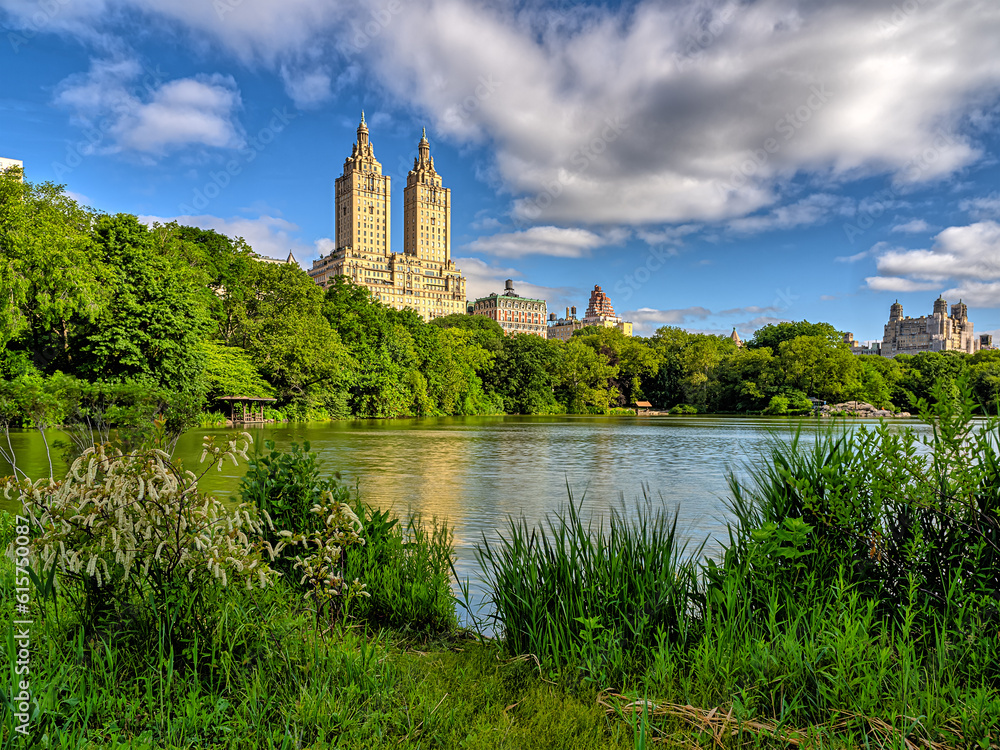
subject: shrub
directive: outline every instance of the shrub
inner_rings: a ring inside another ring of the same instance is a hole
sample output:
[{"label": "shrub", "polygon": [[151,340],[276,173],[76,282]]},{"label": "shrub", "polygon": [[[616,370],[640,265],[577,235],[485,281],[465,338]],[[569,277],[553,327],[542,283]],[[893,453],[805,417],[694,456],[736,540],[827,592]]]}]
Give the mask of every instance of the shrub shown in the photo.
[{"label": "shrub", "polygon": [[[273,441],[266,441],[264,453],[254,456],[240,486],[241,500],[255,504],[274,526],[264,532],[269,542],[276,544],[283,540],[278,530],[287,530],[293,535],[312,535],[324,532],[326,519],[313,511],[315,506],[334,507],[347,506],[361,525],[357,535],[365,542],[349,548],[334,566],[332,559],[326,563],[327,576],[336,567],[341,581],[357,581],[364,586],[366,597],[350,597],[349,614],[384,626],[444,630],[455,624],[454,606],[450,590],[451,536],[446,525],[433,522],[428,526],[412,515],[404,526],[388,512],[370,508],[338,481],[340,475],[324,476],[317,456],[306,441],[301,448],[294,443],[287,453],[276,450]],[[274,565],[296,582],[302,579],[290,550],[286,549]]]},{"label": "shrub", "polygon": [[[134,620],[136,612],[143,611],[177,645],[210,632],[209,609],[199,606],[207,589],[232,584],[268,586],[276,575],[262,559],[261,551],[275,552],[259,540],[263,524],[253,509],[245,504],[232,509],[197,490],[198,477],[173,465],[167,453],[156,449],[129,454],[106,445],[88,449],[74,461],[64,480],[15,481],[9,478],[3,485],[5,498],[17,496],[34,528],[30,559],[33,570],[42,573],[55,569],[60,590],[69,598],[86,628],[91,631],[120,619]],[[244,433],[222,448],[206,437],[202,459],[211,456],[210,466],[245,456],[250,436]]]},{"label": "shrub", "polygon": [[698,414],[698,408],[688,404],[678,404],[671,408],[669,414],[680,415]]}]

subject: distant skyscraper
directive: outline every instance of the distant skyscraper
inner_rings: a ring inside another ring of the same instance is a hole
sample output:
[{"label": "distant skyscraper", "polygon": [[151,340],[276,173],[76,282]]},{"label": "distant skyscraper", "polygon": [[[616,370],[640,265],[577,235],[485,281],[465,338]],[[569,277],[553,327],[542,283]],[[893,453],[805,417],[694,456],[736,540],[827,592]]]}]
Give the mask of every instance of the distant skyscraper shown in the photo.
[{"label": "distant skyscraper", "polygon": [[340,274],[365,287],[380,301],[397,309],[414,308],[425,320],[466,311],[465,280],[450,258],[450,225],[451,193],[435,169],[425,132],[418,143],[418,154],[404,190],[404,253],[391,253],[390,198],[390,177],[382,174],[381,164],[376,160],[363,114],[351,155],[345,160],[343,175],[336,179],[335,200],[335,250],[315,261],[309,275],[323,287]]},{"label": "distant skyscraper", "polygon": [[414,161],[414,168],[407,174],[407,185],[404,191],[404,253],[439,263],[447,263],[450,259],[450,229],[451,189],[443,186],[441,176],[436,172],[425,130],[418,145],[418,156]]}]

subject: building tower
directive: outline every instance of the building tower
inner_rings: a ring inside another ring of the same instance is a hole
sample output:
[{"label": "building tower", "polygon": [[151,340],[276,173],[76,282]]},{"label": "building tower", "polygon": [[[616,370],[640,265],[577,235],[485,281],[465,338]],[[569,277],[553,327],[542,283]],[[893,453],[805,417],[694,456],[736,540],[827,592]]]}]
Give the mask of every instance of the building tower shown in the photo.
[{"label": "building tower", "polygon": [[391,252],[390,241],[390,176],[382,174],[382,165],[376,160],[363,113],[357,131],[357,138],[350,157],[345,160],[343,174],[335,180],[335,206],[336,248],[375,253],[388,256]]},{"label": "building tower", "polygon": [[890,321],[895,321],[903,319],[903,307],[897,300],[890,306]]},{"label": "building tower", "polygon": [[420,259],[446,264],[450,261],[450,251],[451,189],[443,187],[441,178],[434,168],[434,162],[424,130],[418,145],[418,155],[414,161],[414,166],[407,176],[407,184],[404,190],[404,253]]}]

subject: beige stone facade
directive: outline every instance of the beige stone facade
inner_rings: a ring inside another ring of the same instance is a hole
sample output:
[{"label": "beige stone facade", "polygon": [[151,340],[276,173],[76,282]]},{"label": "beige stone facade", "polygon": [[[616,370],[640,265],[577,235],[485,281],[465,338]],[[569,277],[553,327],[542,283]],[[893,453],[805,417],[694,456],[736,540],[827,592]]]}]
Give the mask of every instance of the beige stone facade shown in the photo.
[{"label": "beige stone facade", "polygon": [[436,171],[425,133],[418,145],[418,153],[404,189],[404,250],[403,254],[391,252],[390,197],[390,177],[382,174],[382,167],[375,157],[363,114],[352,153],[345,162],[343,175],[336,180],[335,203],[336,249],[328,255],[315,260],[308,274],[323,287],[337,276],[344,275],[366,288],[383,303],[397,309],[412,308],[425,320],[466,311],[466,280],[450,258],[451,226],[451,194]]},{"label": "beige stone facade", "polygon": [[633,323],[616,315],[610,299],[598,284],[592,291],[586,314],[583,319],[577,319],[575,307],[567,308],[565,318],[557,319],[552,315],[547,330],[547,338],[566,341],[570,339],[575,331],[587,327],[599,327],[616,328],[627,336],[633,336]]},{"label": "beige stone facade", "polygon": [[504,294],[492,294],[487,297],[477,299],[472,306],[472,314],[488,317],[497,322],[508,336],[517,333],[525,333],[546,338],[547,303],[543,300],[520,297],[515,293],[512,280],[507,279]]},{"label": "beige stone facade", "polygon": [[978,350],[980,342],[974,335],[972,322],[968,320],[967,307],[962,301],[952,306],[949,314],[947,301],[940,297],[934,302],[933,314],[916,318],[904,317],[902,305],[897,301],[890,307],[890,318],[884,329],[881,351],[882,356],[893,357],[899,354],[915,354],[925,351],[939,352],[946,351],[961,351],[971,354]]},{"label": "beige stone facade", "polygon": [[22,170],[22,181],[23,179],[23,161],[2,157],[0,157],[0,172],[3,172],[12,167],[16,167]]}]

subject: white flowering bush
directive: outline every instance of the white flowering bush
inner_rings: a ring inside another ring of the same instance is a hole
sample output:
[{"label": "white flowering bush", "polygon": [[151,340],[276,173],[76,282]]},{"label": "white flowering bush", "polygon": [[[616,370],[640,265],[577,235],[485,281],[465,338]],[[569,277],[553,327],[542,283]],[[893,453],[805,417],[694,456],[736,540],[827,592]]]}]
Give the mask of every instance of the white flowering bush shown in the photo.
[{"label": "white flowering bush", "polygon": [[301,545],[307,551],[295,558],[293,569],[301,572],[299,583],[307,588],[303,597],[314,601],[317,619],[322,618],[324,612],[331,618],[346,608],[351,600],[359,596],[370,596],[358,578],[349,583],[345,581],[345,557],[347,549],[352,546],[364,546],[365,540],[361,534],[363,525],[349,504],[335,500],[333,493],[328,490],[323,493],[321,501],[309,510],[321,520],[320,528],[315,531],[296,535],[286,529],[277,533],[290,547]]},{"label": "white flowering bush", "polygon": [[[273,547],[262,538],[263,522],[253,506],[245,504],[232,508],[198,490],[198,476],[175,466],[166,452],[156,449],[130,454],[107,445],[85,449],[62,481],[42,480],[36,482],[7,480],[2,489],[7,500],[18,498],[35,528],[31,557],[34,570],[57,570],[60,587],[74,601],[89,626],[127,605],[129,599],[152,602],[160,622],[182,610],[191,616],[187,625],[202,630],[206,615],[197,611],[197,601],[205,588],[212,585],[269,586],[278,575],[266,562],[280,552],[281,543]],[[246,432],[217,447],[213,438],[205,437],[202,461],[220,467],[225,460],[245,459],[252,438]]]}]

